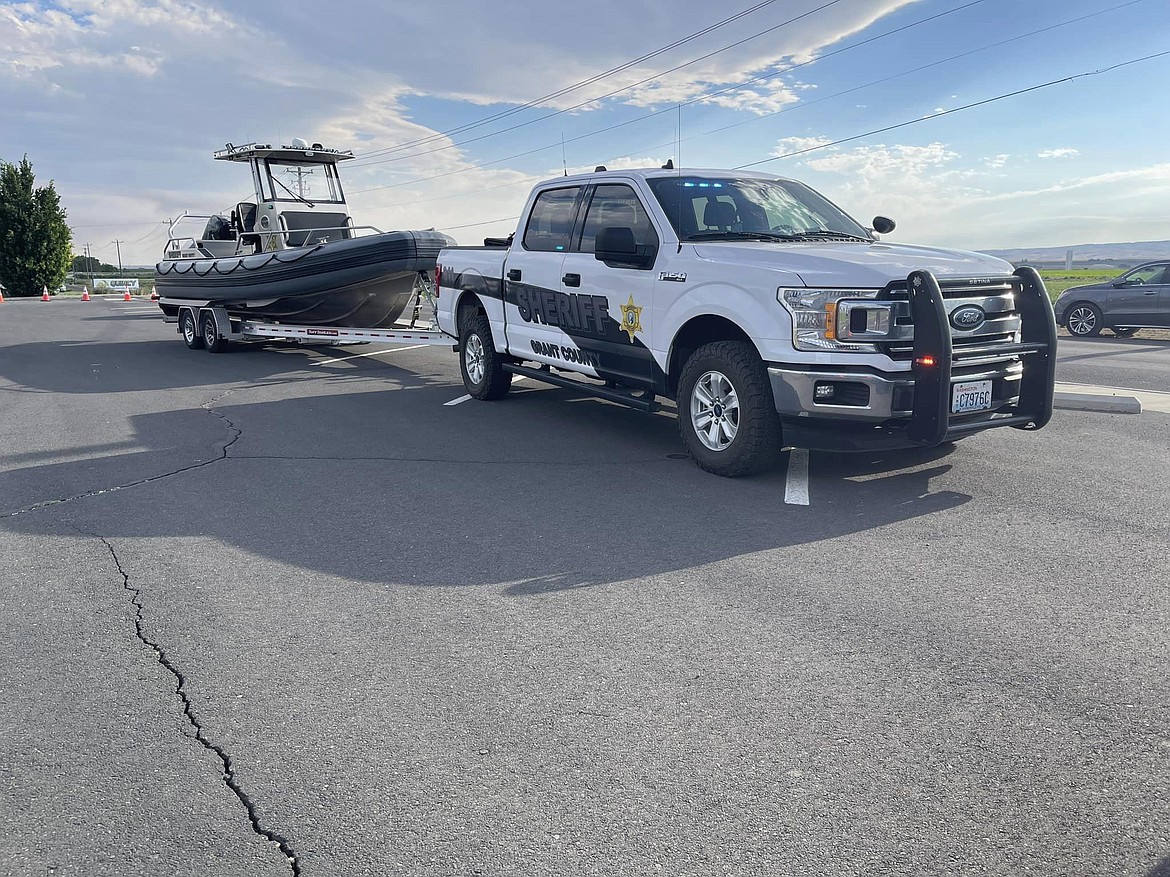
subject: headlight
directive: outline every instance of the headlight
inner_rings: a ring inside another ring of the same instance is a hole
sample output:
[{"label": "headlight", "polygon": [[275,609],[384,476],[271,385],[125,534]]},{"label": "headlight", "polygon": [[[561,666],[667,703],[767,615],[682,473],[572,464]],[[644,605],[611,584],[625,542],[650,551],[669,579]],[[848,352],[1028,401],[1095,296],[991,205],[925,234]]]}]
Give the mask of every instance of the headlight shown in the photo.
[{"label": "headlight", "polygon": [[874,302],[879,290],[855,289],[817,289],[780,287],[776,298],[793,316],[793,344],[799,350],[875,352],[874,341],[887,340],[892,334],[896,321],[895,305],[889,302]]}]

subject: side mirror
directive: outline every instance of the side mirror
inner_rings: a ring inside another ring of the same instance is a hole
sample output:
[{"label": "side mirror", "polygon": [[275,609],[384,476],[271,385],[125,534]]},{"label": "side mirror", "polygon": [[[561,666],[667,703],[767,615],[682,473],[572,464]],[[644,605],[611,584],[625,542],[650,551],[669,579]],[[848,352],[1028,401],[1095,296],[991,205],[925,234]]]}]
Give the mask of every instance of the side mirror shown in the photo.
[{"label": "side mirror", "polygon": [[872,222],[873,231],[880,234],[887,234],[891,232],[895,229],[896,225],[893,220],[883,216],[875,216]]},{"label": "side mirror", "polygon": [[652,265],[656,256],[657,247],[652,245],[637,245],[632,228],[626,227],[607,227],[600,230],[595,239],[595,259],[613,267],[622,267],[647,268]]}]

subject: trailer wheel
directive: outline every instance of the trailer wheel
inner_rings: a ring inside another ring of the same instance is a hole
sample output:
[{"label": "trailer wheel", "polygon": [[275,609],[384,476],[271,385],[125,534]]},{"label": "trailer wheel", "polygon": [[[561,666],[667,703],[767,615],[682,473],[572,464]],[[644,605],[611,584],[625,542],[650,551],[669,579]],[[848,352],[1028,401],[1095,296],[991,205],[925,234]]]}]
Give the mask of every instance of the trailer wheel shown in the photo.
[{"label": "trailer wheel", "polygon": [[214,316],[210,313],[204,313],[201,319],[202,339],[203,345],[209,353],[224,353],[230,346],[230,342],[219,334],[218,328]]},{"label": "trailer wheel", "polygon": [[204,348],[204,340],[197,326],[194,314],[188,309],[184,309],[180,311],[179,322],[179,328],[185,344],[189,349],[195,350]]},{"label": "trailer wheel", "polygon": [[461,326],[460,339],[460,365],[463,381],[469,395],[478,400],[492,400],[499,399],[506,395],[511,385],[511,377],[503,368],[504,359],[495,349],[488,318],[480,311],[468,316]]},{"label": "trailer wheel", "polygon": [[736,477],[764,471],[779,460],[781,428],[769,381],[761,359],[753,346],[743,341],[719,341],[702,345],[688,360],[681,373],[677,401],[680,430],[684,443],[695,462],[705,470],[721,476]]}]

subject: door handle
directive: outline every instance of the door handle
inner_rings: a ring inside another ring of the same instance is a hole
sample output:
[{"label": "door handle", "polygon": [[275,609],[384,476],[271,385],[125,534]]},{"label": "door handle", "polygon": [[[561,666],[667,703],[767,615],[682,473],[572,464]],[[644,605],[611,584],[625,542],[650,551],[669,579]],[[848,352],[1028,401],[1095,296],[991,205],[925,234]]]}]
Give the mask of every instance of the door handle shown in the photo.
[{"label": "door handle", "polygon": [[519,269],[510,269],[507,273],[507,279],[511,281],[520,281],[522,277],[522,271]]},{"label": "door handle", "polygon": [[1159,293],[1156,291],[1147,291],[1142,294],[1148,296],[1156,295]]},{"label": "door handle", "polygon": [[579,273],[567,273],[562,277],[562,281],[566,286],[575,287],[579,287],[581,284],[581,278]]}]

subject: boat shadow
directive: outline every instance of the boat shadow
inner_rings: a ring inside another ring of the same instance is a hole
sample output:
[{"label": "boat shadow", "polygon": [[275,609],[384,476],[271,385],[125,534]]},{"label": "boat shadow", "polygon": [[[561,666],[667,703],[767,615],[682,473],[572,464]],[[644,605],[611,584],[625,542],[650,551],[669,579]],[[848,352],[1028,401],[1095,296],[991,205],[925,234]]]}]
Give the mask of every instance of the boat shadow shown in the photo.
[{"label": "boat shadow", "polygon": [[[5,391],[31,393],[92,394],[157,391],[241,383],[251,386],[320,378],[325,374],[312,366],[323,357],[345,356],[358,351],[354,346],[294,345],[283,342],[236,344],[228,355],[215,355],[187,349],[183,344],[170,339],[132,342],[75,341],[33,342],[7,345],[0,361],[0,378],[8,382]],[[359,372],[328,371],[330,380],[340,381],[385,379],[388,373],[396,380],[412,381],[415,373],[399,369],[391,363],[380,363],[376,374],[369,369]]]}]

